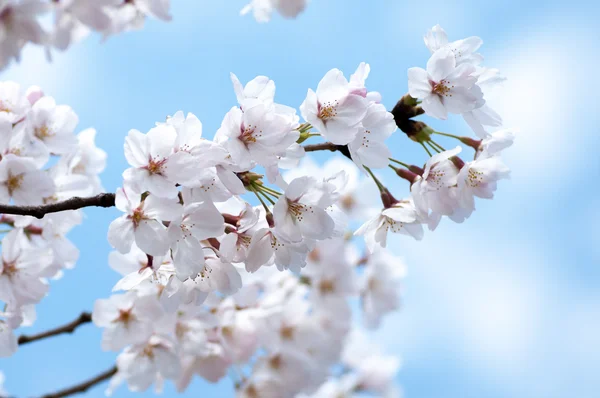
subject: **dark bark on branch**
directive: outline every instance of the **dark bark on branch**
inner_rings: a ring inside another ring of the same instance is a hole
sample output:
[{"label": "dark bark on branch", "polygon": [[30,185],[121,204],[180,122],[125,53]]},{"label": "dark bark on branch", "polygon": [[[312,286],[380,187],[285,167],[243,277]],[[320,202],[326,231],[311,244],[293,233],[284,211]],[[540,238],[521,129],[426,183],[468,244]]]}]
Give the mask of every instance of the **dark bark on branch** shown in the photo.
[{"label": "dark bark on branch", "polygon": [[102,207],[106,208],[115,206],[115,194],[111,193],[105,193],[90,197],[83,198],[79,197],[74,197],[60,202],[37,206],[26,206],[0,205],[0,214],[22,215],[35,217],[39,219],[43,218],[45,214],[71,210],[75,210],[86,207]]},{"label": "dark bark on branch", "polygon": [[40,398],[61,398],[84,392],[98,384],[109,379],[117,373],[117,367],[113,365],[113,367],[98,375],[88,380],[74,386],[52,393],[44,395]]},{"label": "dark bark on branch", "polygon": [[337,145],[330,142],[325,142],[325,143],[306,145],[304,146],[304,150],[307,152],[319,151],[328,150],[333,152],[338,151],[351,160],[351,156],[349,151],[347,145]]},{"label": "dark bark on branch", "polygon": [[92,317],[90,313],[84,311],[78,318],[64,325],[38,334],[32,335],[21,335],[18,339],[18,344],[22,345],[47,338],[62,334],[68,333],[72,333],[80,326],[84,324],[92,322]]}]

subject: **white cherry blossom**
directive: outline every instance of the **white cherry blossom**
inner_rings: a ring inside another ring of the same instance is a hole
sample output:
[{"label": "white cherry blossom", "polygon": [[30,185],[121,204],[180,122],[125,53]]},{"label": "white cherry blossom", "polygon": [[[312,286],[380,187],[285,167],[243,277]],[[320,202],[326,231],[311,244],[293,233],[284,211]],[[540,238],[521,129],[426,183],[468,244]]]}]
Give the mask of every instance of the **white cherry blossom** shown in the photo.
[{"label": "white cherry blossom", "polygon": [[112,296],[108,299],[100,299],[96,301],[92,315],[93,322],[99,327],[104,327],[102,339],[102,348],[105,350],[117,351],[130,344],[141,343],[147,340],[152,334],[155,328],[154,323],[158,322],[163,315],[163,311],[156,297],[148,296],[139,297],[133,292],[129,292],[125,294],[117,294]]},{"label": "white cherry blossom", "polygon": [[122,253],[128,253],[134,241],[138,247],[148,254],[159,256],[165,255],[169,247],[167,229],[162,222],[176,219],[182,211],[181,206],[174,200],[160,198],[150,194],[142,201],[141,195],[128,187],[117,189],[116,200],[116,207],[125,213],[110,224],[108,232],[108,239],[112,246]]},{"label": "white cherry blossom", "polygon": [[18,157],[12,154],[9,154],[4,156],[0,164],[0,202],[7,203],[11,200],[18,205],[33,205],[42,204],[44,199],[54,194],[55,188],[51,178],[45,171],[39,170],[31,159]]},{"label": "white cherry blossom", "polygon": [[457,65],[454,54],[450,49],[442,48],[434,53],[427,63],[427,70],[420,68],[410,68],[408,72],[409,94],[413,97],[423,100],[421,105],[427,114],[439,119],[446,119],[448,113],[461,114],[480,107],[484,104],[482,91],[476,84],[475,67],[469,63]]},{"label": "white cherry blossom", "polygon": [[360,130],[360,123],[366,114],[368,105],[367,99],[360,95],[353,94],[349,83],[340,70],[332,68],[320,82],[316,91],[309,89],[306,98],[300,107],[301,113],[305,120],[316,128],[324,138],[335,144],[345,145],[353,141]]}]

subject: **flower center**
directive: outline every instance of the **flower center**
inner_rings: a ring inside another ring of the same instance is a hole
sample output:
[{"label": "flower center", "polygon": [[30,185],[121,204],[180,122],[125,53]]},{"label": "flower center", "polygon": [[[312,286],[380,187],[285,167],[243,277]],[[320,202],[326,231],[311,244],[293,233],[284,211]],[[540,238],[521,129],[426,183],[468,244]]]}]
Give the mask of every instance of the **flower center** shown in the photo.
[{"label": "flower center", "polygon": [[260,395],[257,389],[254,385],[251,385],[247,387],[245,393],[246,391],[246,396],[249,398],[260,398]]},{"label": "flower center", "polygon": [[368,286],[368,290],[373,291],[374,291],[378,288],[379,284],[378,280],[374,278],[369,278],[367,285]]},{"label": "flower center", "polygon": [[150,158],[148,164],[146,168],[150,174],[162,174],[163,170],[163,167],[166,161],[166,159],[157,160],[154,158]]},{"label": "flower center", "polygon": [[327,102],[323,104],[318,103],[318,116],[321,120],[326,121],[333,118],[337,116],[337,111],[338,101],[334,101],[333,103],[331,102]]},{"label": "flower center", "polygon": [[12,112],[11,106],[8,102],[2,101],[0,101],[0,112],[3,112],[8,113]]},{"label": "flower center", "polygon": [[471,168],[468,170],[467,179],[467,183],[470,187],[475,188],[479,186],[479,185],[483,183],[483,172],[476,171]]},{"label": "flower center", "polygon": [[36,127],[34,130],[35,136],[41,140],[43,140],[46,138],[53,136],[54,134],[50,128],[45,125],[41,127]]},{"label": "flower center", "polygon": [[292,340],[294,336],[294,331],[295,331],[294,327],[290,326],[282,326],[280,329],[280,335],[283,340]]},{"label": "flower center", "polygon": [[303,219],[303,214],[308,211],[313,212],[312,207],[313,206],[306,206],[302,204],[297,202],[293,202],[289,201],[288,206],[288,211],[290,215],[295,218],[296,221],[301,222]]},{"label": "flower center", "polygon": [[150,359],[154,359],[154,355],[153,348],[149,343],[144,349],[142,352],[142,355],[147,357]]},{"label": "flower center", "polygon": [[129,323],[135,320],[136,319],[134,315],[132,313],[132,309],[122,310],[121,308],[119,311],[119,315],[114,321],[113,319],[113,323],[123,323],[123,326],[128,327]]},{"label": "flower center", "polygon": [[143,211],[139,208],[136,208],[133,213],[130,217],[134,225],[134,227],[137,227],[141,221],[145,218],[144,215]]},{"label": "flower center", "polygon": [[282,366],[282,359],[280,355],[275,355],[269,359],[269,364],[272,369],[277,370],[281,368]]},{"label": "flower center", "polygon": [[11,196],[13,195],[14,191],[20,188],[23,181],[24,176],[22,174],[18,175],[14,175],[10,174],[5,184]]},{"label": "flower center", "polygon": [[241,134],[239,138],[241,140],[246,143],[256,143],[258,137],[259,139],[262,135],[262,130],[259,130],[257,134],[256,131],[257,127],[256,125],[254,126],[250,125],[246,126],[242,125],[241,128]]},{"label": "flower center", "polygon": [[321,280],[318,286],[320,293],[324,295],[333,293],[335,290],[335,285],[333,281],[329,280]]},{"label": "flower center", "polygon": [[445,171],[439,170],[435,170],[431,169],[428,175],[426,180],[433,185],[439,190],[443,185],[443,180],[445,175],[446,175]]},{"label": "flower center", "polygon": [[8,262],[3,262],[3,272],[1,272],[9,278],[12,278],[18,271],[17,267],[15,262],[6,263]]},{"label": "flower center", "polygon": [[448,81],[444,80],[442,80],[438,83],[434,83],[432,92],[440,96],[451,97],[453,95],[449,92],[455,87],[454,85],[450,85]]},{"label": "flower center", "polygon": [[391,229],[393,233],[397,233],[401,231],[404,226],[404,223],[402,222],[397,221],[391,218],[386,216],[386,229],[389,230]]},{"label": "flower center", "polygon": [[238,245],[248,248],[251,242],[251,236],[250,236],[246,234],[238,234]]}]

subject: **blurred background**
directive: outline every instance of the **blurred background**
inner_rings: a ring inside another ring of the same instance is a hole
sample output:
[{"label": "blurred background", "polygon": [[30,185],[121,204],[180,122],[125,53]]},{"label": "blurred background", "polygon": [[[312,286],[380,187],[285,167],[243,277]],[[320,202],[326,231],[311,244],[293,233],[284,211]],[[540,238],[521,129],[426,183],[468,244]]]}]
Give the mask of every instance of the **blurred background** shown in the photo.
[{"label": "blurred background", "polygon": [[[1,80],[15,80],[23,86],[38,84],[59,103],[71,105],[80,117],[80,130],[92,126],[98,130],[97,145],[109,153],[108,166],[102,177],[106,189],[113,192],[121,183],[121,173],[126,167],[122,141],[131,127],[145,131],[177,110],[192,111],[203,121],[205,136],[211,138],[228,109],[236,104],[229,76],[231,70],[244,82],[262,73],[277,82],[277,102],[297,107],[328,70],[337,66],[349,76],[362,60],[373,68],[366,86],[381,93],[389,110],[407,90],[406,70],[414,65],[424,67],[429,56],[421,36],[437,22],[445,28],[451,40],[477,35],[484,39],[485,66],[499,68],[509,79],[488,101],[504,118],[506,126],[520,129],[515,145],[503,156],[513,171],[510,181],[502,181],[494,201],[479,201],[475,214],[463,225],[445,221],[420,243],[399,235],[389,241],[390,248],[408,264],[408,276],[403,285],[403,309],[386,320],[375,338],[387,351],[401,357],[403,365],[397,380],[407,397],[567,397],[592,398],[600,396],[600,240],[596,229],[600,220],[599,103],[600,6],[590,1],[482,1],[314,0],[295,22],[276,17],[267,25],[259,25],[249,16],[238,16],[246,1],[174,0],[171,23],[149,21],[142,31],[119,35],[103,43],[94,35],[47,64],[41,51],[29,48],[23,55],[23,61],[0,74]],[[111,366],[116,354],[100,351],[100,329],[86,325],[70,336],[62,336],[22,347],[14,357],[0,360],[0,368],[6,375],[6,389],[16,397],[41,395],[85,379]],[[86,209],[86,221],[69,235],[82,252],[76,268],[52,284],[49,296],[38,306],[38,320],[30,333],[70,321],[83,310],[90,310],[96,298],[107,297],[119,276],[108,267],[107,225],[119,214],[115,209]],[[418,164],[424,162],[423,151],[398,131],[389,141],[396,158]],[[233,387],[227,378],[215,386],[197,379],[187,392],[188,396],[231,396]],[[441,131],[461,135],[471,134],[460,117],[442,122],[421,118]],[[408,185],[388,174],[383,178],[397,192],[408,193]],[[105,384],[86,393],[90,397],[102,397]],[[122,386],[115,396],[134,396]],[[174,388],[168,383],[164,396],[175,396]],[[446,147],[455,145],[451,140],[440,142]]]}]

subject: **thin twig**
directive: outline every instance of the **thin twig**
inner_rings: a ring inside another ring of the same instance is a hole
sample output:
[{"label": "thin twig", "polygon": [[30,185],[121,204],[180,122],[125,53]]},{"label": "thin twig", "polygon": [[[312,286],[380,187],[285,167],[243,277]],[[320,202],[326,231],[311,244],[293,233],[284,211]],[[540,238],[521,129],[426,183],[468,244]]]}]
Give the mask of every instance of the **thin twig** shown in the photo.
[{"label": "thin twig", "polygon": [[87,312],[82,312],[78,318],[64,325],[38,334],[32,335],[21,335],[18,339],[18,344],[22,345],[46,338],[62,334],[68,333],[72,333],[80,326],[84,324],[92,322],[92,315]]},{"label": "thin twig", "polygon": [[69,210],[75,210],[86,207],[102,207],[106,208],[115,206],[115,194],[111,193],[104,193],[91,197],[82,198],[80,197],[74,197],[60,202],[36,206],[26,206],[0,205],[0,214],[6,214],[32,216],[41,219],[47,214]]},{"label": "thin twig", "polygon": [[109,379],[117,373],[118,367],[114,366],[102,373],[88,380],[74,386],[52,393],[44,395],[40,398],[61,398],[76,394],[85,392],[92,387],[100,383]]},{"label": "thin twig", "polygon": [[337,145],[330,142],[325,142],[325,143],[306,145],[302,148],[307,152],[321,151],[328,150],[333,152],[338,151],[351,160],[351,156],[347,145]]}]

